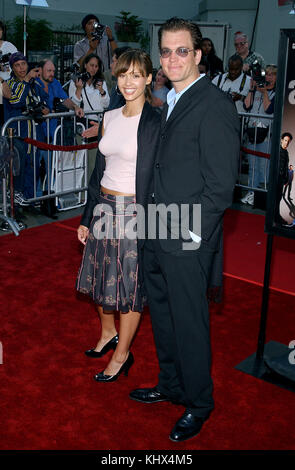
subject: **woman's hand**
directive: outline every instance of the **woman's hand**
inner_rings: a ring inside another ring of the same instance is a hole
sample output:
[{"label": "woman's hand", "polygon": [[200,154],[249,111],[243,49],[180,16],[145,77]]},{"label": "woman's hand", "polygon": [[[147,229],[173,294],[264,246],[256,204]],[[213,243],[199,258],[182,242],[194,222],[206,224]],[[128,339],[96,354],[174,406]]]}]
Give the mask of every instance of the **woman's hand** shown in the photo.
[{"label": "woman's hand", "polygon": [[81,108],[77,106],[76,106],[74,111],[75,111],[76,116],[78,116],[80,118],[84,117],[84,110]]},{"label": "woman's hand", "polygon": [[77,89],[82,89],[83,87],[83,81],[80,79],[79,79],[75,81],[75,85]]},{"label": "woman's hand", "polygon": [[89,234],[89,230],[86,226],[80,225],[77,230],[77,232],[78,240],[84,245],[85,245]]},{"label": "woman's hand", "polygon": [[82,137],[88,138],[95,137],[98,135],[99,123],[98,123],[94,121],[90,121],[90,124],[93,126],[87,129],[82,133]]}]

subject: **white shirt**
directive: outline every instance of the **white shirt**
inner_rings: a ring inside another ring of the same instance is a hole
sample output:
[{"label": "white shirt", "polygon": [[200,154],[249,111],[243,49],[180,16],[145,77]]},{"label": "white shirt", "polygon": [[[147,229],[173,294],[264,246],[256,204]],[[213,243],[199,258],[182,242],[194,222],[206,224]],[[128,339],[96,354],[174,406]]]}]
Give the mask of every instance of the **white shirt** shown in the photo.
[{"label": "white shirt", "polygon": [[[85,89],[83,87],[80,100],[76,95],[76,88],[75,84],[72,80],[69,87],[69,96],[74,103],[80,106],[83,99],[84,111],[91,111],[90,103],[93,109],[97,112],[102,112],[108,107],[110,99],[107,87],[105,81],[103,81],[103,88],[106,93],[103,97],[100,94],[99,90],[94,88],[93,85],[86,84]],[[92,120],[97,120],[97,114],[88,114],[87,117]]]},{"label": "white shirt", "polygon": [[[243,96],[247,96],[250,88],[251,83],[251,79],[247,74],[244,79],[244,74],[245,73],[241,73],[239,77],[233,81],[228,78],[228,73],[223,73],[219,86],[221,90],[227,93],[237,93]],[[243,100],[235,101],[236,108],[238,112],[245,112],[243,105]],[[218,74],[212,81],[213,84],[217,86],[218,82],[220,76]],[[240,91],[243,80],[244,80],[244,85]]]},{"label": "white shirt", "polygon": [[[17,52],[17,48],[11,43],[7,41],[3,41],[2,46],[1,44],[0,50],[2,53],[2,55],[7,55],[5,54]],[[4,80],[8,80],[10,76],[11,70],[9,64],[8,64],[4,66],[4,70],[0,72],[0,77]],[[0,88],[0,104],[2,104],[3,103],[2,86]]]}]

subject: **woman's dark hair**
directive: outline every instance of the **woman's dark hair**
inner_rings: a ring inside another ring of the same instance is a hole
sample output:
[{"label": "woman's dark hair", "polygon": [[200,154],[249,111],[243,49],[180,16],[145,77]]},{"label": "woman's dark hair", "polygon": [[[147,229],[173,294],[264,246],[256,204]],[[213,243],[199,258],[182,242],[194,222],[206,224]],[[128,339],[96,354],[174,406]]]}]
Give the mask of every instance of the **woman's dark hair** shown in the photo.
[{"label": "woman's dark hair", "polygon": [[[150,58],[148,54],[142,50],[136,49],[131,49],[122,54],[121,54],[115,67],[114,73],[117,78],[122,73],[126,73],[129,69],[131,65],[133,66],[137,65],[142,76],[147,78],[151,74],[152,76],[153,68],[152,63]],[[150,104],[152,99],[151,90],[151,84],[146,85],[145,92],[145,96],[147,100]]]},{"label": "woman's dark hair", "polygon": [[[102,80],[104,80],[104,76],[102,71],[103,65],[102,67],[102,62],[98,55],[94,54],[96,53],[92,53],[85,57],[85,58],[82,64],[81,70],[84,72],[86,68],[87,63],[92,59],[95,58],[98,62],[98,70],[92,79],[93,86],[95,86],[97,81]],[[86,84],[85,82],[84,87]]]},{"label": "woman's dark hair", "polygon": [[202,46],[205,41],[209,41],[211,44],[211,50],[208,55],[216,55],[216,52],[215,47],[211,39],[207,37],[206,37],[202,39],[201,46]]},{"label": "woman's dark hair", "polygon": [[161,46],[162,36],[164,32],[173,32],[185,30],[189,32],[191,36],[194,50],[201,49],[201,45],[202,37],[201,32],[198,26],[194,23],[188,20],[181,19],[181,18],[174,17],[166,21],[166,23],[161,26],[158,32],[158,41],[159,51],[163,47]]},{"label": "woman's dark hair", "polygon": [[0,29],[2,29],[3,33],[2,38],[0,39],[5,40],[6,40],[6,28],[5,24],[1,21],[0,22]]}]

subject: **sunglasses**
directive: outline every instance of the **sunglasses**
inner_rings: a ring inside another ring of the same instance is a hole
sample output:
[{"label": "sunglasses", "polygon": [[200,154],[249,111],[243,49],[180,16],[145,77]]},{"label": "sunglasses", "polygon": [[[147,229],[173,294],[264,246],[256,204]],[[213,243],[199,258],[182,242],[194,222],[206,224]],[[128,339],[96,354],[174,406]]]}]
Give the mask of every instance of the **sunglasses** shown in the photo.
[{"label": "sunglasses", "polygon": [[237,42],[233,45],[238,46],[244,46],[246,44],[246,40],[245,42]]},{"label": "sunglasses", "polygon": [[183,57],[187,57],[189,52],[193,51],[195,49],[190,49],[183,47],[179,47],[175,50],[173,50],[166,48],[164,48],[160,50],[160,56],[163,58],[167,58],[171,56],[172,52],[175,52],[178,56]]}]

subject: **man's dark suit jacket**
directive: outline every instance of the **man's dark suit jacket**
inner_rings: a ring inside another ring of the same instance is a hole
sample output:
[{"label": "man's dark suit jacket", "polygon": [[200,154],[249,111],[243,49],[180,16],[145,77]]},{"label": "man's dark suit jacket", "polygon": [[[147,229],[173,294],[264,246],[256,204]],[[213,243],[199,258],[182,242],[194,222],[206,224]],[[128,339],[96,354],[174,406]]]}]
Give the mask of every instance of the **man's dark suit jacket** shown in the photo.
[{"label": "man's dark suit jacket", "polygon": [[[222,230],[222,219],[225,209],[231,205],[237,175],[240,146],[240,125],[235,106],[230,97],[213,85],[207,77],[202,77],[180,97],[167,121],[166,120],[168,108],[167,103],[163,110],[159,143],[154,170],[154,197],[157,204],[161,203],[168,205],[172,203],[181,204],[201,204],[201,230],[202,246],[214,251],[219,249]],[[161,248],[167,252],[173,252],[182,248],[183,239],[160,240]],[[190,219],[190,230],[194,227]],[[171,223],[173,233],[173,220]]]}]

